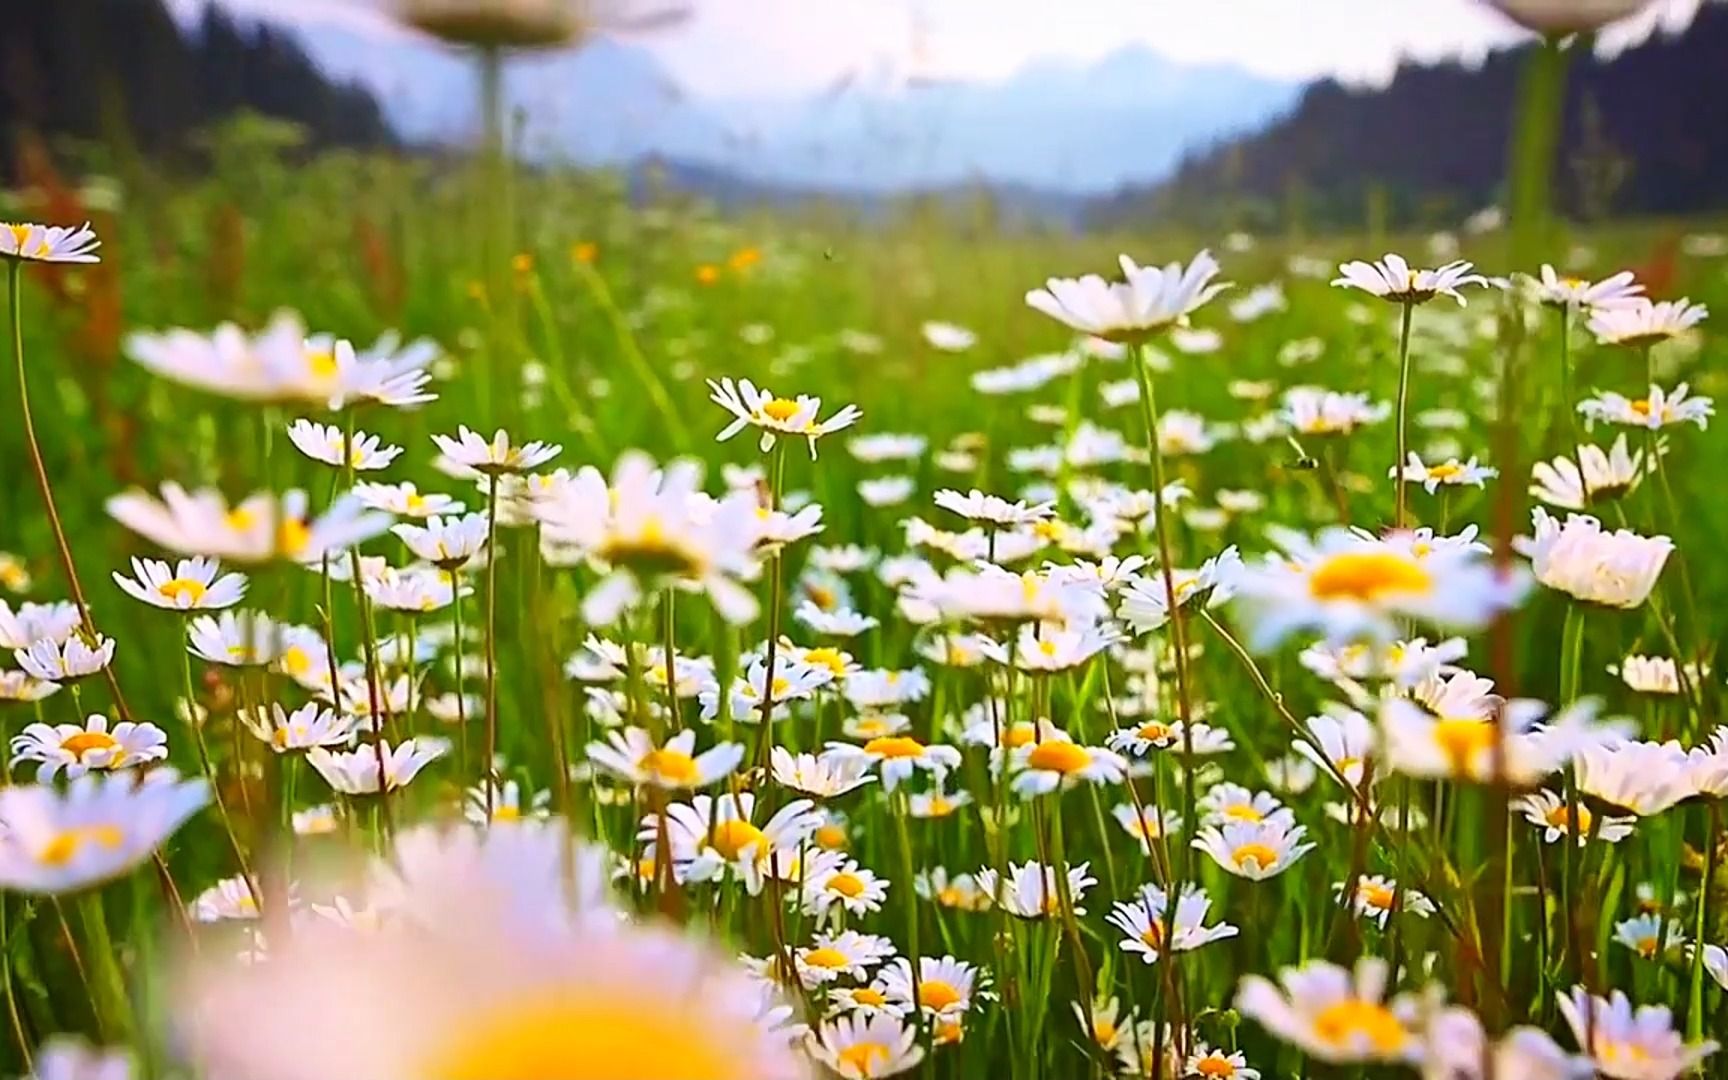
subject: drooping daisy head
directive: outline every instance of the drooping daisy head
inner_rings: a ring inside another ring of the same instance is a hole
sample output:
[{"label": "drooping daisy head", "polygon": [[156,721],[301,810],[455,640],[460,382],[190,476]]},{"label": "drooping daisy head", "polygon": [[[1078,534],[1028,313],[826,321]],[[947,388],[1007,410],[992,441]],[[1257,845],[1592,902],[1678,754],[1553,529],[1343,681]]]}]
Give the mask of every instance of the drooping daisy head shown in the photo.
[{"label": "drooping daisy head", "polygon": [[100,259],[95,253],[100,244],[88,223],[78,227],[53,226],[30,223],[15,223],[0,221],[0,258],[20,262],[95,263]]}]

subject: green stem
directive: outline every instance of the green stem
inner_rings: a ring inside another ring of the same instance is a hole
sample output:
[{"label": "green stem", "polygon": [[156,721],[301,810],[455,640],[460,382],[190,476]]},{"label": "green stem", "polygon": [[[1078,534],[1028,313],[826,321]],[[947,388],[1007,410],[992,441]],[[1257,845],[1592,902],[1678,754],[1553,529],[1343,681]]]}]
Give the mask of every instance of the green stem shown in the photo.
[{"label": "green stem", "polygon": [[1408,301],[1402,304],[1399,345],[1399,375],[1396,405],[1396,460],[1391,474],[1395,490],[1394,528],[1403,529],[1406,522],[1406,488],[1403,472],[1407,458],[1407,404],[1410,367],[1409,356],[1410,336],[1414,304]]},{"label": "green stem", "polygon": [[481,771],[486,793],[486,820],[491,821],[496,795],[497,779],[494,773],[498,736],[496,664],[496,573],[498,549],[497,542],[498,472],[489,473],[488,498],[487,589],[485,670],[486,678],[485,718],[486,722],[485,755]]},{"label": "green stem", "polygon": [[1712,798],[1708,804],[1707,848],[1705,854],[1705,867],[1697,901],[1697,911],[1691,964],[1688,1003],[1687,1037],[1689,1042],[1698,1042],[1703,1034],[1703,1001],[1704,951],[1709,925],[1708,918],[1709,902],[1714,882],[1720,827],[1719,803]]},{"label": "green stem", "polygon": [[85,954],[90,957],[93,1003],[102,1031],[110,1041],[121,1042],[129,1040],[134,1027],[131,1004],[108,927],[100,893],[92,890],[79,895],[75,902],[86,945]]}]

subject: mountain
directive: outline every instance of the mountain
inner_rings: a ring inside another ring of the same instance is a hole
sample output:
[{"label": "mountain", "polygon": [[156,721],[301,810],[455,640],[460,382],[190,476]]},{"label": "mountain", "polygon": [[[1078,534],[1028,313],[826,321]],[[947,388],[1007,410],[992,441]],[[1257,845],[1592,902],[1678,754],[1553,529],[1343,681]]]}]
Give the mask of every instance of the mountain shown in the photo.
[{"label": "mountain", "polygon": [[[515,61],[507,73],[507,94],[524,115],[523,146],[531,156],[616,165],[651,156],[726,171],[763,184],[885,192],[986,182],[1094,194],[1167,174],[1187,151],[1263,122],[1293,102],[1297,87],[1225,66],[1176,64],[1141,46],[1126,47],[1093,63],[1039,62],[997,82],[904,83],[866,75],[844,81],[826,92],[802,98],[698,98],[683,91],[645,47],[602,39],[574,52]],[[364,80],[384,102],[391,121],[406,139],[445,141],[474,129],[473,74],[464,57],[409,38],[379,39],[329,24],[298,29],[309,52],[334,75]]]},{"label": "mountain", "polygon": [[[1230,217],[1233,224],[1271,224],[1296,203],[1305,217],[1360,222],[1371,190],[1377,192],[1394,222],[1450,223],[1501,198],[1513,105],[1529,46],[1492,53],[1478,68],[1452,63],[1402,66],[1384,89],[1351,89],[1329,80],[1309,85],[1292,111],[1255,133],[1190,156],[1166,182],[1127,189],[1095,207],[1094,221],[1144,220],[1147,216]],[[1608,60],[1586,53],[1571,60],[1555,195],[1575,215],[1691,213],[1728,207],[1728,125],[1722,124],[1722,73],[1728,70],[1728,3],[1707,2],[1682,34],[1655,37]]]}]

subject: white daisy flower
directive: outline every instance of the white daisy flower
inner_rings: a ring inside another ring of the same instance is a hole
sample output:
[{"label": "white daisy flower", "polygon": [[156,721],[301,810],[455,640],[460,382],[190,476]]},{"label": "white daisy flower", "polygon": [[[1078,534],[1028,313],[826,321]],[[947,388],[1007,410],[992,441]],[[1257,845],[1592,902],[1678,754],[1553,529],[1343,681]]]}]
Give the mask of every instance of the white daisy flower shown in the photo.
[{"label": "white daisy flower", "polygon": [[648,732],[635,726],[622,730],[606,732],[606,741],[590,743],[586,754],[595,765],[634,785],[676,790],[705,787],[731,774],[742,760],[745,748],[739,743],[721,743],[699,754],[695,753],[696,731],[688,729],[678,732],[658,747]]},{"label": "white daisy flower", "polygon": [[432,440],[446,459],[466,470],[489,476],[529,472],[557,456],[562,451],[560,446],[536,441],[514,446],[510,437],[503,429],[498,429],[489,441],[463,424],[459,426],[456,437],[433,434]]},{"label": "white daisy flower", "polygon": [[[1421,484],[1429,494],[1435,494],[1440,486],[1467,486],[1484,487],[1487,480],[1498,476],[1498,470],[1479,464],[1477,458],[1472,457],[1466,462],[1460,462],[1455,456],[1440,464],[1425,465],[1418,454],[1413,451],[1408,454],[1407,462],[1399,472],[1403,482]],[[1393,470],[1388,470],[1389,478],[1393,477]]]},{"label": "white daisy flower", "polygon": [[830,741],[826,752],[836,758],[858,758],[875,765],[880,775],[884,790],[891,792],[902,782],[910,778],[916,770],[928,771],[939,780],[961,765],[961,754],[955,747],[938,744],[927,745],[910,736],[892,735],[872,738],[861,746]]},{"label": "white daisy flower", "polygon": [[1588,745],[1579,747],[1572,758],[1578,791],[1611,806],[1641,817],[1658,815],[1696,792],[1687,753],[1676,743],[1621,741],[1610,745]]},{"label": "white daisy flower", "polygon": [[1289,817],[1276,815],[1261,822],[1233,821],[1201,828],[1190,846],[1207,854],[1221,867],[1234,875],[1257,881],[1278,875],[1317,845],[1301,842],[1307,831],[1303,825],[1292,824]]},{"label": "white daisy flower", "polygon": [[1246,1055],[1241,1052],[1231,1052],[1221,1049],[1215,1049],[1203,1042],[1197,1042],[1185,1062],[1185,1075],[1206,1078],[1210,1080],[1260,1080],[1261,1075],[1259,1071],[1248,1066]]},{"label": "white daisy flower", "polygon": [[872,763],[868,757],[856,754],[827,752],[820,755],[805,753],[794,754],[782,747],[774,746],[771,750],[771,771],[775,781],[784,787],[819,799],[834,798],[874,781],[875,777],[869,774]]},{"label": "white daisy flower", "polygon": [[858,496],[870,507],[881,507],[898,505],[910,500],[916,489],[916,482],[911,476],[889,476],[860,480],[857,485]]},{"label": "white daisy flower", "polygon": [[[752,821],[757,797],[749,792],[712,797],[696,794],[690,803],[676,803],[667,808],[665,822],[666,836],[673,869],[679,882],[715,880],[725,871],[743,880],[750,895],[759,895],[768,876],[783,878],[785,870],[796,868],[800,845],[810,838],[822,820],[808,799],[791,800],[759,827]],[[652,847],[658,844],[662,820],[657,814],[643,817],[637,837]],[[770,863],[779,863],[778,873]]]},{"label": "white daisy flower", "polygon": [[834,1015],[849,1013],[864,1017],[880,1015],[903,1018],[911,1012],[910,1006],[889,1000],[882,982],[878,979],[868,985],[852,987],[831,987],[826,991],[830,1012]]},{"label": "white daisy flower", "polygon": [[935,504],[971,521],[979,521],[998,528],[1012,528],[1048,519],[1054,514],[1053,504],[1047,503],[1029,505],[1024,502],[1013,502],[973,489],[966,494],[950,489],[936,491],[934,498]]},{"label": "white daisy flower", "polygon": [[[1607,666],[1608,673],[1617,675],[1628,688],[1637,693],[1665,696],[1679,695],[1682,690],[1680,670],[1671,657],[1649,657],[1633,654],[1627,656],[1620,664]],[[1709,670],[1690,663],[1685,666],[1686,681],[1696,687]]]},{"label": "white daisy flower", "polygon": [[[1416,890],[1407,888],[1400,890],[1396,881],[1380,875],[1362,875],[1357,879],[1355,896],[1350,906],[1357,916],[1371,920],[1384,929],[1395,905],[1401,912],[1424,918],[1433,915],[1436,909],[1432,901]],[[1345,882],[1336,882],[1334,886],[1335,894],[1342,897],[1345,887]]]},{"label": "white daisy flower", "polygon": [[0,647],[13,650],[26,649],[37,641],[46,639],[58,644],[66,642],[82,624],[82,614],[75,603],[63,601],[48,603],[23,602],[15,612],[6,601],[0,599]]},{"label": "white daisy flower", "polygon": [[482,826],[508,826],[520,823],[545,821],[550,818],[551,791],[547,790],[529,793],[525,803],[523,790],[519,781],[509,780],[495,786],[488,779],[468,788],[464,793],[463,817],[472,824]]},{"label": "white daisy flower", "polygon": [[240,709],[236,715],[252,734],[278,754],[309,750],[314,747],[334,747],[351,745],[357,736],[353,720],[311,702],[290,711],[275,702],[266,709]]},{"label": "white daisy flower", "polygon": [[885,937],[848,930],[832,934],[816,934],[811,946],[796,950],[795,960],[802,983],[807,990],[829,983],[843,976],[861,980],[867,978],[869,970],[894,954],[894,945]]},{"label": "white daisy flower", "polygon": [[906,1072],[916,1067],[925,1057],[924,1047],[919,1044],[919,1028],[886,1012],[863,1016],[843,1016],[825,1021],[810,1035],[807,1047],[809,1055],[843,1080],[876,1080]]},{"label": "white daisy flower", "polygon": [[1577,808],[1578,829],[1571,828],[1573,819],[1566,800],[1553,792],[1543,790],[1520,797],[1512,803],[1512,810],[1523,814],[1526,820],[1542,829],[1545,843],[1556,843],[1562,836],[1575,835],[1578,846],[1588,845],[1592,834],[1601,842],[1615,843],[1631,835],[1637,819],[1628,817],[1613,818],[1605,816],[1598,825],[1595,812],[1581,802]]},{"label": "white daisy flower", "polygon": [[908,810],[914,818],[924,819],[943,818],[972,803],[973,799],[971,793],[963,790],[952,792],[946,791],[942,782],[938,782],[930,792],[909,795]]},{"label": "white daisy flower", "polygon": [[51,638],[40,638],[27,647],[15,651],[14,657],[18,664],[28,675],[45,682],[71,683],[93,675],[109,666],[115,651],[114,640],[97,635],[93,648],[81,635],[72,635],[60,643]]},{"label": "white daisy flower", "polygon": [[460,514],[465,507],[450,496],[431,492],[422,494],[412,482],[389,484],[357,481],[352,490],[355,497],[367,508],[416,519],[439,515],[449,516]]},{"label": "white daisy flower", "polygon": [[1162,628],[1169,619],[1169,596],[1173,591],[1179,608],[1198,604],[1208,610],[1226,602],[1234,595],[1233,582],[1243,568],[1243,561],[1233,545],[1206,561],[1197,569],[1172,569],[1168,585],[1163,573],[1157,570],[1130,580],[1120,591],[1121,601],[1116,613],[1138,633],[1147,633]]},{"label": "white daisy flower", "polygon": [[24,762],[37,761],[36,781],[46,784],[62,771],[69,780],[91,771],[108,771],[139,766],[168,758],[167,737],[160,728],[151,723],[121,722],[110,730],[108,717],[91,713],[83,724],[30,724],[11,740],[11,769]]},{"label": "white daisy flower", "polygon": [[1415,1000],[1402,996],[1385,1001],[1388,964],[1379,958],[1362,957],[1353,971],[1317,959],[1300,968],[1284,968],[1279,977],[1282,989],[1258,974],[1244,977],[1234,1002],[1237,1009],[1280,1039],[1295,1045],[1308,1055],[1335,1064],[1368,1062],[1409,1063],[1419,1059],[1422,1045],[1415,1029],[1417,1010]]},{"label": "white daisy flower", "polygon": [[1690,1044],[1674,1029],[1671,1012],[1666,1006],[1641,1006],[1635,1010],[1623,992],[1615,989],[1608,999],[1591,995],[1583,987],[1575,987],[1569,995],[1559,998],[1558,1005],[1575,1039],[1589,1056],[1598,1074],[1618,1080],[1649,1080],[1654,1077],[1678,1077],[1694,1071],[1700,1063],[1720,1047],[1714,1039]]},{"label": "white daisy flower", "polygon": [[[413,567],[405,569],[386,567],[381,573],[364,581],[363,588],[368,598],[380,609],[422,614],[443,609],[453,603],[459,593],[454,573],[432,567]],[[462,585],[459,595],[468,596],[474,590]]]},{"label": "white daisy flower", "polygon": [[8,703],[21,704],[35,703],[45,699],[62,689],[58,683],[40,680],[23,671],[0,671],[0,706]]},{"label": "white daisy flower", "polygon": [[833,852],[822,852],[805,866],[802,896],[803,910],[820,920],[827,917],[831,909],[838,907],[857,917],[880,910],[885,902],[890,883],[848,857]]},{"label": "white daisy flower", "polygon": [[1181,952],[1197,949],[1211,942],[1237,936],[1239,929],[1224,922],[1209,927],[1204,925],[1211,902],[1202,888],[1192,884],[1184,890],[1176,907],[1173,931],[1169,923],[1168,894],[1156,885],[1148,884],[1142,887],[1134,899],[1116,903],[1106,919],[1126,936],[1119,942],[1121,951],[1140,954],[1144,963],[1154,963],[1167,951]]},{"label": "white daisy flower", "polygon": [[1267,820],[1283,812],[1287,818],[1291,816],[1276,797],[1267,792],[1256,792],[1232,782],[1223,782],[1210,787],[1197,802],[1198,808],[1204,811],[1203,824],[1217,825],[1230,821],[1258,822]]},{"label": "white daisy flower", "polygon": [[876,433],[857,436],[848,441],[847,449],[857,461],[868,463],[879,463],[897,461],[913,461],[922,457],[928,446],[928,439],[924,436],[912,434]]},{"label": "white daisy flower", "polygon": [[423,526],[404,523],[393,525],[390,531],[400,538],[414,555],[444,570],[451,571],[467,565],[487,544],[489,533],[488,517],[484,514],[471,513],[461,517],[430,516]]},{"label": "white daisy flower", "polygon": [[204,615],[192,619],[187,627],[188,649],[192,654],[209,663],[240,667],[269,665],[277,660],[281,646],[281,625],[264,612],[249,610],[228,610],[217,616]]},{"label": "white daisy flower", "polygon": [[1544,263],[1541,268],[1540,278],[1532,282],[1534,296],[1543,305],[1572,311],[1605,309],[1629,302],[1644,293],[1646,287],[1635,282],[1632,271],[1622,271],[1593,284],[1589,279],[1560,276],[1552,265]]},{"label": "white daisy flower", "polygon": [[0,258],[22,262],[95,263],[100,261],[95,251],[101,245],[87,223],[77,227],[69,227],[0,221]]},{"label": "white daisy flower", "polygon": [[[1004,910],[1018,918],[1037,919],[1050,917],[1060,910],[1056,868],[1034,861],[1023,864],[1009,863],[1007,875],[999,881],[994,868],[984,868],[974,875],[978,888]],[[1098,882],[1089,873],[1089,863],[1068,867],[1067,883],[1076,916],[1086,911],[1079,904],[1086,891]]]},{"label": "white daisy flower", "polygon": [[1670,340],[1690,330],[1707,317],[1708,309],[1702,304],[1694,305],[1686,298],[1676,301],[1654,302],[1642,297],[1594,311],[1586,326],[1600,344],[1633,347],[1644,347]]},{"label": "white daisy flower", "polygon": [[921,669],[866,669],[849,673],[842,689],[849,703],[861,711],[882,711],[911,702],[921,701],[929,696],[931,689],[930,679]]},{"label": "white daisy flower", "polygon": [[[786,718],[786,703],[807,700],[820,689],[834,681],[832,670],[825,666],[815,666],[801,663],[789,656],[776,656],[774,677],[770,679],[765,658],[751,660],[742,677],[734,679],[729,691],[731,714],[734,720],[745,723],[760,723],[769,703],[769,693],[777,709],[773,718],[776,723]],[[717,683],[703,688],[698,695],[703,719],[713,719],[719,715],[720,689]]]},{"label": "white daisy flower", "polygon": [[1101,785],[1121,782],[1128,764],[1121,756],[1107,749],[1083,746],[1074,742],[1064,733],[1051,729],[1036,743],[1021,746],[1013,752],[1011,766],[1014,773],[1010,786],[1019,794],[1026,798],[1072,788],[1083,781]]},{"label": "white daisy flower", "polygon": [[1629,452],[1626,434],[1621,433],[1606,454],[1595,445],[1579,445],[1573,455],[1560,455],[1550,462],[1538,461],[1532,467],[1532,482],[1528,493],[1548,505],[1569,510],[1583,510],[1592,505],[1617,499],[1631,492],[1643,478],[1644,450]]},{"label": "white daisy flower", "polygon": [[1335,286],[1353,288],[1392,302],[1411,305],[1424,304],[1438,296],[1448,296],[1463,306],[1465,299],[1457,290],[1468,285],[1486,286],[1488,281],[1480,275],[1471,273],[1472,264],[1464,261],[1452,262],[1435,269],[1414,269],[1398,254],[1389,253],[1374,263],[1354,261],[1339,265],[1339,277],[1331,283]]},{"label": "white daisy flower", "polygon": [[1645,960],[1655,960],[1668,954],[1686,951],[1688,944],[1682,924],[1676,919],[1663,920],[1659,915],[1647,913],[1615,923],[1613,941],[1626,947]]},{"label": "white daisy flower", "polygon": [[309,564],[383,533],[390,525],[389,515],[365,510],[356,499],[342,495],[318,518],[309,518],[307,497],[304,491],[291,490],[280,496],[262,491],[231,507],[220,493],[210,488],[190,493],[170,481],[161,486],[162,501],[138,490],[111,497],[105,504],[111,517],[158,546],[181,554],[210,556],[240,563],[257,563],[280,559]]},{"label": "white daisy flower", "polygon": [[1422,1080],[1485,1080],[1489,1077],[1522,1077],[1528,1080],[1586,1080],[1595,1074],[1587,1059],[1568,1054],[1546,1033],[1534,1027],[1522,1026],[1511,1029],[1492,1048],[1480,1020],[1467,1008],[1455,1006],[1431,1014],[1424,1033],[1425,1049]]},{"label": "white daisy flower", "polygon": [[977,335],[964,327],[951,323],[933,320],[928,320],[921,325],[921,333],[928,344],[939,350],[947,352],[961,352],[971,349],[977,342]]},{"label": "white daisy flower", "polygon": [[1534,576],[1541,584],[1588,603],[1619,609],[1637,608],[1646,601],[1675,545],[1667,536],[1644,537],[1624,529],[1604,533],[1597,518],[1569,513],[1563,525],[1539,506],[1533,509],[1534,537],[1519,537],[1513,545],[1531,560]]},{"label": "white daisy flower", "polygon": [[261,917],[257,899],[262,893],[261,885],[239,874],[216,882],[199,895],[187,909],[195,921],[208,924],[229,921],[256,921]]},{"label": "white daisy flower", "polygon": [[382,446],[379,436],[353,431],[351,439],[339,426],[322,424],[302,418],[295,421],[288,427],[288,436],[294,446],[310,459],[342,469],[351,468],[358,471],[376,471],[387,467],[403,452],[401,447]]},{"label": "white daisy flower", "polygon": [[1112,810],[1112,815],[1125,831],[1136,840],[1143,853],[1150,854],[1154,841],[1181,833],[1183,822],[1181,815],[1161,810],[1152,806],[1144,806],[1137,810],[1133,805],[1125,803],[1116,805]]},{"label": "white daisy flower", "polygon": [[112,576],[116,584],[130,596],[153,606],[172,610],[217,609],[229,607],[239,602],[244,595],[247,583],[243,575],[232,573],[219,576],[220,567],[216,560],[203,557],[178,560],[172,567],[165,561],[133,558],[131,562],[134,576],[129,578],[115,571]]},{"label": "white daisy flower", "polygon": [[747,426],[760,427],[759,450],[765,452],[772,449],[777,435],[807,438],[812,459],[816,456],[816,443],[818,438],[853,425],[862,415],[855,405],[847,405],[826,421],[819,420],[822,399],[805,395],[793,399],[779,398],[765,388],[758,389],[748,378],[735,383],[727,377],[717,382],[708,380],[712,401],[731,413],[735,419],[717,435],[717,441],[725,441]]},{"label": "white daisy flower", "polygon": [[[306,759],[315,771],[338,793],[349,797],[378,794],[382,783],[384,790],[393,791],[407,785],[429,764],[448,753],[450,743],[440,738],[419,737],[404,739],[393,749],[388,741],[380,740],[378,744],[363,743],[351,752],[332,751],[322,746],[315,746],[307,751]],[[380,768],[380,753],[384,762]]]},{"label": "white daisy flower", "polygon": [[836,637],[855,637],[879,626],[881,622],[875,617],[848,610],[826,611],[807,601],[795,610],[794,617],[818,634]]},{"label": "white daisy flower", "polygon": [[1350,435],[1361,427],[1384,421],[1391,414],[1391,405],[1387,402],[1371,403],[1366,393],[1341,393],[1313,387],[1298,386],[1285,391],[1277,419],[1298,434],[1317,437]]},{"label": "white daisy flower", "polygon": [[1689,395],[1689,384],[1681,383],[1671,392],[1665,392],[1659,385],[1650,384],[1648,397],[1633,399],[1609,390],[1579,403],[1576,410],[1586,418],[1587,428],[1598,421],[1656,431],[1665,427],[1694,422],[1700,430],[1706,429],[1713,414],[1713,398]]},{"label": "white daisy flower", "polygon": [[77,777],[62,791],[48,785],[14,785],[0,789],[0,886],[30,893],[66,894],[122,876],[143,862],[209,799],[208,787],[203,780],[181,781],[172,768],[160,767],[147,773],[127,771]]},{"label": "white daisy flower", "polygon": [[914,982],[910,963],[904,958],[896,958],[882,970],[882,981],[890,999],[911,1008],[914,1002],[932,1017],[952,1017],[965,1014],[971,1009],[974,997],[981,995],[988,975],[973,965],[950,956],[941,957],[923,956],[918,959],[918,979]]},{"label": "white daisy flower", "polygon": [[1208,251],[1201,251],[1186,268],[1181,263],[1142,267],[1125,255],[1118,257],[1123,279],[1113,283],[1093,273],[1078,279],[1050,278],[1043,287],[1026,293],[1025,301],[1031,307],[1084,334],[1114,342],[1143,339],[1168,328],[1184,324],[1190,315],[1229,285],[1214,281],[1220,267]]},{"label": "white daisy flower", "polygon": [[937,867],[927,871],[921,871],[915,879],[914,888],[919,896],[947,908],[972,912],[988,910],[992,904],[990,894],[982,889],[974,875],[967,873],[949,875],[945,868]]}]

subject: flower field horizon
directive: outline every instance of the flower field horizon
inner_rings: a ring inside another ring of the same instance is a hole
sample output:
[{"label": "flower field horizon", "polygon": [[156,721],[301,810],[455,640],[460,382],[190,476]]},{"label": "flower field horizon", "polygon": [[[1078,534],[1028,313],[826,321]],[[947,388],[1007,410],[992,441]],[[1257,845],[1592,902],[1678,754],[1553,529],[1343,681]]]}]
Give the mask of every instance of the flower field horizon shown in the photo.
[{"label": "flower field horizon", "polygon": [[210,177],[148,192],[49,179],[10,200],[0,250],[10,289],[0,448],[15,480],[0,495],[0,904],[0,1075],[47,1080],[748,1080],[811,1077],[1669,1077],[1728,1074],[1728,876],[1723,869],[1728,730],[1720,649],[1728,574],[1710,552],[1728,527],[1713,401],[1728,385],[1712,315],[1728,303],[1728,244],[1721,221],[1562,223],[1515,177],[1508,225],[1429,235],[1086,233],[1001,227],[985,207],[860,224],[815,211],[724,215],[695,199],[633,196],[605,175],[326,154],[299,160],[236,128]]}]

